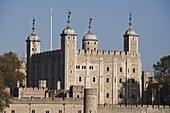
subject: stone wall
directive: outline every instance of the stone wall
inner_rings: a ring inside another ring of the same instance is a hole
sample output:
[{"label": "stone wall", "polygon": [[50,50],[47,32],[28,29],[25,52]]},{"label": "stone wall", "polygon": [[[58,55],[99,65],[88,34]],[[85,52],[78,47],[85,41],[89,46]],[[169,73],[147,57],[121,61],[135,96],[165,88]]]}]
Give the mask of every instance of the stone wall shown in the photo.
[{"label": "stone wall", "polygon": [[98,113],[105,113],[103,112],[110,113],[170,113],[170,110],[169,106],[156,106],[158,105],[153,106],[149,105],[150,106],[142,105],[144,106],[140,105],[136,106],[137,105],[127,105],[129,106],[121,105],[98,105],[97,112]]}]

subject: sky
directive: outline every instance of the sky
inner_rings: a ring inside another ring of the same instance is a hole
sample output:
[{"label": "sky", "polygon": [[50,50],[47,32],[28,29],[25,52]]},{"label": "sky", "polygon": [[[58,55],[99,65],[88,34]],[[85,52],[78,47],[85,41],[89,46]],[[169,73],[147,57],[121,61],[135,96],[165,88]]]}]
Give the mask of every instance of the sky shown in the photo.
[{"label": "sky", "polygon": [[165,56],[170,55],[170,0],[0,0],[0,55],[11,51],[19,54],[19,57],[26,57],[26,43],[25,41],[32,31],[32,20],[34,16],[36,22],[35,27],[35,33],[40,37],[41,41],[41,52],[50,50],[50,13],[51,7],[53,10],[53,50],[60,49],[60,35],[62,31],[67,25],[67,13],[69,9],[72,12],[71,17],[71,26],[77,34],[77,46],[80,50],[83,36],[88,32],[88,21],[89,17],[92,17],[92,32],[97,36],[99,44],[99,50],[104,50],[123,51],[123,36],[126,31],[129,27],[128,23],[129,13],[132,12],[132,28],[139,36],[139,52],[141,53],[142,67],[142,71],[150,71],[153,76],[153,66],[161,57]]}]

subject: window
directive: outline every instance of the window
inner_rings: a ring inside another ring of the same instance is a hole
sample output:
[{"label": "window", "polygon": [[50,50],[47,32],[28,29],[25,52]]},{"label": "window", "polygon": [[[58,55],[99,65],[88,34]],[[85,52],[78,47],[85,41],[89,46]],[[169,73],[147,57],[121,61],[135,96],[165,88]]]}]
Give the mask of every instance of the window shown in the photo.
[{"label": "window", "polygon": [[11,110],[11,113],[15,113],[15,110]]},{"label": "window", "polygon": [[89,46],[89,41],[88,44]]},{"label": "window", "polygon": [[109,98],[109,93],[107,93],[106,96],[106,98]]},{"label": "window", "polygon": [[62,113],[62,110],[59,110],[59,113]]},{"label": "window", "polygon": [[79,98],[79,95],[77,95],[77,98]]},{"label": "window", "polygon": [[93,77],[93,82],[95,82],[95,77]]},{"label": "window", "polygon": [[49,111],[46,111],[46,113],[49,113]]},{"label": "window", "polygon": [[133,73],[135,73],[135,68],[133,68]]},{"label": "window", "polygon": [[32,110],[32,113],[35,113],[35,110]]},{"label": "window", "polygon": [[108,79],[107,77],[106,82],[109,83],[109,78]]},{"label": "window", "polygon": [[132,78],[132,84],[136,83],[135,82],[134,78],[133,80]]},{"label": "window", "polygon": [[96,42],[94,42],[94,45],[96,45]]},{"label": "window", "polygon": [[88,66],[90,67],[88,68],[93,70],[93,66]]},{"label": "window", "polygon": [[82,69],[86,69],[86,66],[82,66]]},{"label": "window", "polygon": [[119,82],[120,83],[122,83],[122,79],[120,77]]},{"label": "window", "polygon": [[90,49],[88,48],[87,48],[88,50]]},{"label": "window", "polygon": [[76,65],[76,69],[80,69],[80,66],[78,65]]},{"label": "window", "polygon": [[96,50],[96,48],[93,49]]},{"label": "window", "polygon": [[134,36],[133,39],[134,40],[135,40]]},{"label": "window", "polygon": [[132,97],[132,99],[135,99],[135,94],[133,94]]},{"label": "window", "polygon": [[72,38],[75,39],[75,37]]},{"label": "window", "polygon": [[6,111],[3,112],[6,113]]},{"label": "window", "polygon": [[121,92],[120,97],[121,99],[123,97]]},{"label": "window", "polygon": [[81,113],[81,110],[78,110],[78,113]]},{"label": "window", "polygon": [[93,113],[91,111],[90,109],[90,113]]},{"label": "window", "polygon": [[79,78],[79,82],[83,81],[82,80],[81,75]]},{"label": "window", "polygon": [[120,67],[120,72],[122,72],[122,67]]},{"label": "window", "polygon": [[107,72],[109,72],[109,67],[107,67]]},{"label": "window", "polygon": [[72,70],[69,72],[72,73]]},{"label": "window", "polygon": [[70,39],[70,37],[67,38]]}]

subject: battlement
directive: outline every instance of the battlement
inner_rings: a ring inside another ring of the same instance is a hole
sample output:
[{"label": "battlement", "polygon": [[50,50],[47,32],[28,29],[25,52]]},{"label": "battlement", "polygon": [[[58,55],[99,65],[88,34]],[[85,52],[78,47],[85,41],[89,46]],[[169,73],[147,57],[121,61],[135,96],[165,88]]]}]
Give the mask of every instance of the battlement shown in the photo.
[{"label": "battlement", "polygon": [[120,104],[115,105],[111,104],[100,104],[99,103],[98,108],[145,108],[157,110],[166,110],[164,109],[170,110],[170,106],[168,105],[164,105],[166,106],[162,105],[123,105],[125,104],[121,105],[122,104],[118,105]]},{"label": "battlement", "polygon": [[22,88],[24,87],[19,87],[19,90],[22,91],[45,91],[49,89],[47,88],[43,88],[35,87],[31,87],[27,88],[29,87],[26,87]]},{"label": "battlement", "polygon": [[83,98],[71,98],[57,97],[51,98],[53,97],[44,98],[46,97],[23,97],[19,98],[15,97],[11,100],[13,104],[26,104],[33,103],[31,104],[35,103],[38,104],[42,104],[46,103],[44,104],[55,103],[53,104],[62,103],[74,103],[72,104],[76,103],[83,104]]},{"label": "battlement", "polygon": [[89,88],[85,89],[85,95],[97,95],[97,89],[95,88]]},{"label": "battlement", "polygon": [[110,51],[106,50],[96,50],[98,51],[94,50],[90,50],[81,49],[77,50],[78,55],[116,55],[116,56],[120,55],[124,56],[122,55],[128,55],[124,53],[126,52],[124,51],[118,51],[108,50]]},{"label": "battlement", "polygon": [[33,54],[32,57],[45,55],[52,55],[57,54],[62,50],[52,50],[54,51],[49,51],[37,53],[38,54]]}]

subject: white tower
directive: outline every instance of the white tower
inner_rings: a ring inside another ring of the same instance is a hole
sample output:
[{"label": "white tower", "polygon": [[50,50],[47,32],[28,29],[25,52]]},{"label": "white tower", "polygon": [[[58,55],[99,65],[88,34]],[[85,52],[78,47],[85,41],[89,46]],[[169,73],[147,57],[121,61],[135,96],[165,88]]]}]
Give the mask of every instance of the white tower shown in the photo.
[{"label": "white tower", "polygon": [[39,38],[35,33],[34,31],[35,29],[34,24],[35,26],[35,20],[33,17],[33,24],[32,22],[33,25],[32,30],[33,30],[31,34],[29,35],[27,41],[26,39],[27,45],[27,85],[28,87],[32,84],[30,82],[31,80],[30,76],[31,74],[31,57],[33,54],[40,53],[40,44],[41,40]]}]

